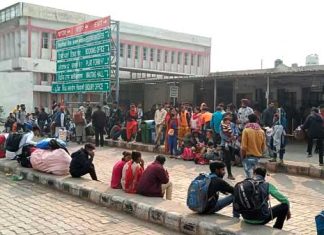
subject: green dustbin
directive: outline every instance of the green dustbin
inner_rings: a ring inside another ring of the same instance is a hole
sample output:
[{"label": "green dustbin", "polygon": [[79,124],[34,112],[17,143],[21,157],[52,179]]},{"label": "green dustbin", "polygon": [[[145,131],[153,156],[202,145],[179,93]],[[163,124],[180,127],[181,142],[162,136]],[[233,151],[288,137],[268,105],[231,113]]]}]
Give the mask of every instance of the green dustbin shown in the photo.
[{"label": "green dustbin", "polygon": [[147,144],[151,144],[152,142],[152,123],[155,121],[151,120],[145,120],[147,121],[142,121],[141,126],[140,124],[141,129],[142,141],[142,143]]}]

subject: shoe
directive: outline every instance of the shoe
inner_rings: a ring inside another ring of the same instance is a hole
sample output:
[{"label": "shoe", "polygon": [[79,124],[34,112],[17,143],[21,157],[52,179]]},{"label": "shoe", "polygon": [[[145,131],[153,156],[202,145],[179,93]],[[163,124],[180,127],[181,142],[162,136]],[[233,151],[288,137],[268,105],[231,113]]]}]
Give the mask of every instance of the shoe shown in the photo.
[{"label": "shoe", "polygon": [[322,163],[320,163],[319,166],[324,166],[324,164]]},{"label": "shoe", "polygon": [[312,156],[312,154],[308,154],[308,156],[306,157],[311,158]]},{"label": "shoe", "polygon": [[229,175],[228,178],[230,180],[236,180],[234,179],[236,178],[231,175]]},{"label": "shoe", "polygon": [[268,161],[270,162],[277,162],[276,158],[273,158]]},{"label": "shoe", "polygon": [[281,158],[279,161],[279,164],[283,165],[284,163],[284,162]]}]

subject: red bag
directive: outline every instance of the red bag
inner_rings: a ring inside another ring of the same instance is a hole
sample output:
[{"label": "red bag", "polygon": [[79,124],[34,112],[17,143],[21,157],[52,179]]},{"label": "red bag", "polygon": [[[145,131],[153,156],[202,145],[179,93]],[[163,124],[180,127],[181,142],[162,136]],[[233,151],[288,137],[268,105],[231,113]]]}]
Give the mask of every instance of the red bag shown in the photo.
[{"label": "red bag", "polygon": [[5,147],[4,147],[6,139],[4,135],[0,135],[0,158],[4,158],[5,156]]},{"label": "red bag", "polygon": [[203,165],[209,165],[209,160],[204,158],[202,154],[198,153],[197,153],[194,160],[196,164]]},{"label": "red bag", "polygon": [[84,121],[82,112],[76,112],[74,115],[74,123],[77,124],[84,124],[85,122]]}]

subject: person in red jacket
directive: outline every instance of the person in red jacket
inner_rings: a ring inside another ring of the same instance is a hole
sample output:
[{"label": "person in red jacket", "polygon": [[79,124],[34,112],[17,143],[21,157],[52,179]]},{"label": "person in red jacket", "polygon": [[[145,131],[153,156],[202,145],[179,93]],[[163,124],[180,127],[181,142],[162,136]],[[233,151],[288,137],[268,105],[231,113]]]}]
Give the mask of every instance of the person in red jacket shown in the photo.
[{"label": "person in red jacket", "polygon": [[172,184],[169,179],[169,176],[167,171],[163,166],[165,162],[165,157],[161,155],[157,155],[154,162],[149,165],[145,170],[143,174],[138,183],[136,192],[139,194],[150,197],[164,197],[164,194],[166,194],[166,199],[171,201],[172,197]]}]

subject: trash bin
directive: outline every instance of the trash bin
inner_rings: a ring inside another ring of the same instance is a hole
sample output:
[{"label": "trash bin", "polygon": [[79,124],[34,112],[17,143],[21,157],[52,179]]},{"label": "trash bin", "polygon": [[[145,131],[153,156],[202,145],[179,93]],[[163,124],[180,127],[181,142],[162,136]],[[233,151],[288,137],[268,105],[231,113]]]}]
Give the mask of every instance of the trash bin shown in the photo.
[{"label": "trash bin", "polygon": [[155,138],[155,124],[154,120],[147,120],[145,121],[144,121],[146,125],[146,132],[145,136],[146,138],[146,142],[144,143],[150,144],[154,144]]},{"label": "trash bin", "polygon": [[141,132],[142,142],[142,143],[146,144],[149,143],[149,136],[151,136],[150,130],[148,128],[148,124],[144,121],[142,121],[140,125]]},{"label": "trash bin", "polygon": [[317,230],[317,234],[320,235],[324,235],[324,211],[323,211],[315,217],[316,224]]}]

